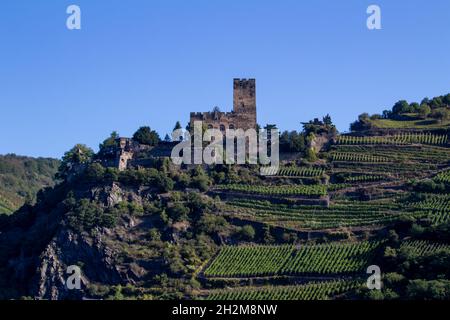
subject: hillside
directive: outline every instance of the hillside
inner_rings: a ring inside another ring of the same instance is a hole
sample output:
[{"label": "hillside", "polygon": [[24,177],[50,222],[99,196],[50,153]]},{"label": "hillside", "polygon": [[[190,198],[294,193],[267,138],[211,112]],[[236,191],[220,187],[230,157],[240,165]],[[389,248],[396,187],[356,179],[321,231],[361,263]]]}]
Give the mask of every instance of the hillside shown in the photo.
[{"label": "hillside", "polygon": [[432,131],[444,131],[450,129],[450,93],[430,99],[424,98],[420,103],[414,102],[409,103],[404,100],[397,101],[390,110],[385,110],[380,114],[376,114],[370,115],[366,113],[361,114],[356,122],[352,123],[350,127],[351,131],[372,131],[376,132],[391,131],[401,132],[410,131],[419,131],[423,130]]},{"label": "hillside", "polygon": [[10,154],[6,155],[0,155],[0,213],[10,213],[14,211],[24,204],[26,200],[34,200],[38,191],[43,188],[53,186],[55,182],[55,175],[59,165],[59,161],[54,159],[46,158],[33,158]]},{"label": "hillside", "polygon": [[[23,207],[12,216],[0,215],[0,298],[77,299],[335,299],[450,299],[450,156],[449,131],[384,132],[377,134],[358,131],[344,135],[337,134],[328,116],[322,122],[316,119],[305,124],[302,133],[283,133],[285,148],[280,169],[276,176],[261,176],[257,165],[176,166],[165,156],[151,156],[159,153],[135,140],[128,141],[127,148],[133,148],[138,165],[118,168],[111,159],[124,140],[112,138],[96,155],[84,145],[77,145],[64,156],[59,174],[63,181],[39,194],[35,205]],[[67,266],[77,265],[82,272],[82,290],[68,290],[65,281]],[[383,290],[367,290],[367,268],[372,265],[380,266],[383,276]],[[313,147],[319,144],[313,139],[321,139],[320,150]]]}]

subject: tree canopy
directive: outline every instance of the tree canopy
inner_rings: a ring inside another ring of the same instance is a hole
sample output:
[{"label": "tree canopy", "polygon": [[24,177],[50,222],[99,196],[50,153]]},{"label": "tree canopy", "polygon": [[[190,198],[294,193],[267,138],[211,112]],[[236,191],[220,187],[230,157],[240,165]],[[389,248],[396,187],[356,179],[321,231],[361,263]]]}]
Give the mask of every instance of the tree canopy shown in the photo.
[{"label": "tree canopy", "polygon": [[157,145],[160,141],[160,138],[157,132],[153,130],[149,127],[148,126],[145,126],[141,127],[135,132],[133,136],[133,140],[137,141],[139,143],[148,145],[153,146]]}]

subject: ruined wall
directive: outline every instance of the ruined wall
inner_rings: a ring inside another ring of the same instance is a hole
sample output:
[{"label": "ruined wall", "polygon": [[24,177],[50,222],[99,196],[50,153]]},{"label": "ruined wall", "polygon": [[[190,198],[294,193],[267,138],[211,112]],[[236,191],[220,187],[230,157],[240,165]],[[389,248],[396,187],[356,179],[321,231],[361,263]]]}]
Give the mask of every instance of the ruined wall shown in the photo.
[{"label": "ruined wall", "polygon": [[215,128],[224,131],[227,129],[241,129],[246,130],[251,128],[256,129],[256,94],[255,79],[234,79],[233,88],[233,112],[221,112],[217,111],[209,112],[191,112],[190,117],[190,124],[192,129],[194,121],[202,121],[210,128]]}]

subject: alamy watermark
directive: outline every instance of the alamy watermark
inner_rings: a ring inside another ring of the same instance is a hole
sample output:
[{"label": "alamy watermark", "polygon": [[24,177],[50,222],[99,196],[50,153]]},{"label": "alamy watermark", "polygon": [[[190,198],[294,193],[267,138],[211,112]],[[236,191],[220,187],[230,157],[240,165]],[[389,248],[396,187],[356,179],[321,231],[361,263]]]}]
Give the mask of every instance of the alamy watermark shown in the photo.
[{"label": "alamy watermark", "polygon": [[81,28],[81,10],[79,6],[77,5],[71,5],[67,7],[66,12],[66,13],[70,15],[67,19],[66,22],[66,27],[70,30],[80,30]]},{"label": "alamy watermark", "polygon": [[258,134],[255,129],[227,129],[223,131],[213,128],[205,129],[202,121],[195,121],[193,128],[193,135],[188,131],[181,129],[174,130],[171,137],[174,141],[182,140],[172,149],[171,156],[172,162],[177,165],[186,164],[205,164],[209,165],[220,164],[246,164],[261,165],[260,172],[261,175],[273,175],[277,174],[279,166],[279,136],[278,129],[274,128],[268,130],[260,129]]},{"label": "alamy watermark", "polygon": [[81,289],[81,269],[79,266],[75,265],[71,265],[67,267],[66,273],[69,274],[66,281],[66,285],[67,289],[72,290],[76,289],[79,290]]},{"label": "alamy watermark", "polygon": [[380,30],[381,28],[381,8],[377,5],[371,5],[367,7],[366,13],[370,15],[367,19],[366,24],[368,29],[371,30]]},{"label": "alamy watermark", "polygon": [[381,270],[379,266],[377,265],[370,265],[367,269],[367,274],[371,274],[370,275],[367,280],[367,288],[370,290],[381,290],[382,285],[381,280]]}]

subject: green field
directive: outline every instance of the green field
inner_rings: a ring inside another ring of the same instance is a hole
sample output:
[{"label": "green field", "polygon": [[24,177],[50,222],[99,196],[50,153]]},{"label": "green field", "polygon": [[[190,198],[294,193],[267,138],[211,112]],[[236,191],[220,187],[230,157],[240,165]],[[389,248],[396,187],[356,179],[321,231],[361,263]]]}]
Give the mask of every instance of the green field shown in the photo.
[{"label": "green field", "polygon": [[438,122],[431,120],[404,120],[400,121],[388,119],[376,119],[370,121],[374,126],[378,128],[389,129],[436,129],[450,126],[450,121]]},{"label": "green field", "polygon": [[325,185],[258,185],[236,184],[230,184],[228,185],[221,185],[217,186],[218,190],[232,191],[251,194],[271,195],[276,196],[289,196],[293,195],[310,196],[323,196],[327,194],[327,189]]},{"label": "green field", "polygon": [[400,204],[392,203],[386,203],[386,201],[334,201],[329,207],[306,205],[283,204],[273,203],[268,201],[248,200],[240,199],[227,202],[226,210],[230,214],[239,217],[294,229],[307,228],[315,229],[370,225],[378,225],[387,224],[397,220],[404,216],[413,214]]},{"label": "green field", "polygon": [[303,285],[291,286],[268,286],[230,289],[226,290],[216,290],[210,292],[206,299],[209,300],[327,300],[337,295],[359,287],[363,282],[340,280],[324,282],[312,283]]},{"label": "green field", "polygon": [[331,243],[316,245],[306,245],[295,247],[287,245],[271,246],[257,245],[259,246],[226,246],[221,249],[218,255],[207,268],[204,273],[208,277],[247,277],[281,275],[290,275],[313,274],[317,275],[336,274],[348,274],[365,272],[363,271],[372,258],[381,242],[375,242],[363,241],[365,242],[347,243]]}]

